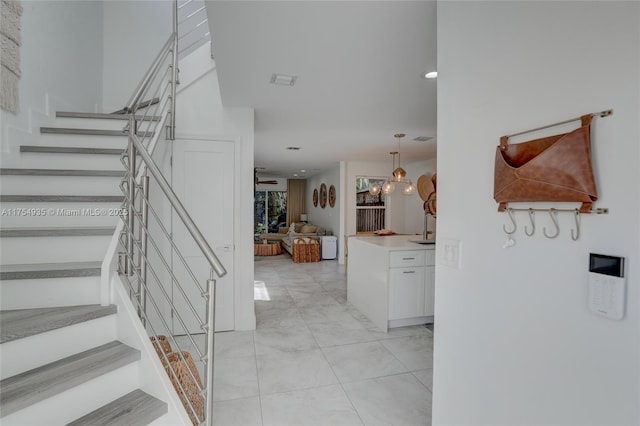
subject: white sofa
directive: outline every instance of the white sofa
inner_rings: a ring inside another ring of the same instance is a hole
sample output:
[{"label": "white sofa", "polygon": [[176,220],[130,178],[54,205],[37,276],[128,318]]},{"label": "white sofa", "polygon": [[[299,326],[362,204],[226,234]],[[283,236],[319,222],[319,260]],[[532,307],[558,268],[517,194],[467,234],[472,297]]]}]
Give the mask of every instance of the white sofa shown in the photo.
[{"label": "white sofa", "polygon": [[319,237],[327,234],[324,228],[314,225],[302,223],[292,223],[287,234],[283,237],[281,243],[283,248],[292,256],[292,244],[294,239],[300,237]]}]

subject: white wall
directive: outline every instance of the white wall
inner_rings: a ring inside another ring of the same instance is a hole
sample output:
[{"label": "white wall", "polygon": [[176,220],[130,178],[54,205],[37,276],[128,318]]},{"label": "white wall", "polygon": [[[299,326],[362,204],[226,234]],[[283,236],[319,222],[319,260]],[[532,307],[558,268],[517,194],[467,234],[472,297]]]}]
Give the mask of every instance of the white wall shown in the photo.
[{"label": "white wall", "polygon": [[[444,267],[439,244],[437,256],[436,281],[433,424],[438,425],[544,425],[639,425],[639,329],[640,197],[640,151],[640,2],[447,2],[438,3],[438,239],[449,238],[461,240],[461,268]],[[546,239],[539,228],[550,225],[549,219],[538,215],[538,231],[533,238],[522,234],[527,215],[518,215],[517,246],[503,250],[505,215],[498,213],[493,197],[494,152],[500,136],[609,108],[615,109],[613,117],[596,118],[592,129],[593,160],[600,196],[595,206],[610,208],[609,215],[581,216],[582,237],[576,242],[571,240],[572,215],[560,216],[561,233],[557,239]],[[627,259],[627,316],[621,321],[612,321],[592,314],[587,307],[587,268],[589,252],[623,256]]]},{"label": "white wall", "polygon": [[20,108],[18,114],[1,111],[0,121],[2,125],[2,154],[19,152],[19,144],[37,143],[40,126],[51,124],[57,110],[94,111],[101,102],[102,60],[102,2],[52,1],[22,1],[24,10],[21,20],[21,30],[22,44],[20,51],[22,76],[20,82]]},{"label": "white wall", "polygon": [[222,106],[216,71],[210,71],[194,84],[182,89],[177,97],[178,111],[176,115],[177,125],[176,132],[177,138],[214,139],[235,140],[235,198],[233,207],[236,214],[234,234],[235,246],[234,268],[235,282],[235,330],[247,330],[255,328],[255,317],[253,297],[253,242],[254,182],[253,175],[254,113],[252,108],[230,108]]},{"label": "white wall", "polygon": [[[321,226],[334,235],[339,235],[340,221],[340,210],[341,190],[339,165],[337,162],[334,167],[311,177],[307,178],[306,187],[306,208],[308,216],[308,222],[311,224]],[[325,208],[321,208],[320,203],[315,208],[313,204],[313,189],[320,191],[320,186],[323,182],[327,188],[327,195],[332,184],[335,188],[336,192],[336,201],[333,208],[329,205],[328,198]]]},{"label": "white wall", "polygon": [[172,2],[165,0],[130,1],[112,0],[104,0],[103,13],[104,40],[102,61],[104,78],[102,82],[103,92],[103,102],[102,107],[105,113],[121,109],[127,102],[172,31]]}]

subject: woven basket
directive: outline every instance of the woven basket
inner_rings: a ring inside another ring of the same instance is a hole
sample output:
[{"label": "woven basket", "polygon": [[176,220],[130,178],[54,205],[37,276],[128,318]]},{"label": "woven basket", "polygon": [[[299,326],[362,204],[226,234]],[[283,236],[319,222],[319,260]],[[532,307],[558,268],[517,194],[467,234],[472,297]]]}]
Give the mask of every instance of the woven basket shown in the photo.
[{"label": "woven basket", "polygon": [[320,258],[320,245],[318,241],[314,239],[308,238],[295,238],[292,244],[292,256],[293,262],[298,263],[319,262]]},{"label": "woven basket", "polygon": [[[163,358],[161,357],[162,362],[169,377],[185,408],[194,426],[199,425],[204,418],[204,397],[199,393],[203,386],[197,368],[190,353],[183,350],[181,357],[179,352],[172,352],[167,355],[168,360],[173,368],[173,373],[169,368]],[[189,407],[189,401],[194,408],[195,412]]]},{"label": "woven basket", "polygon": [[164,359],[162,353],[168,354],[172,352],[172,348],[170,343],[166,336],[162,335],[156,336],[151,336],[150,339],[160,359]]}]

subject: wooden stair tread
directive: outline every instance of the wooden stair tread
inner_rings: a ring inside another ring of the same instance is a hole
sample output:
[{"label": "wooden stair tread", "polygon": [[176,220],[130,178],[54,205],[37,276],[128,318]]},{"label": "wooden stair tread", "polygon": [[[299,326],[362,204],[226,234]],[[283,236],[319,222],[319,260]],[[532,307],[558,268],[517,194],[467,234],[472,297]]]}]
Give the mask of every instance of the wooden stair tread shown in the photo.
[{"label": "wooden stair tread", "polygon": [[76,306],[68,306],[41,308],[8,310],[0,311],[0,343],[4,343],[65,327],[113,314],[117,313],[117,307],[114,305],[103,306],[99,305],[80,305]]},{"label": "wooden stair tread", "polygon": [[20,152],[41,153],[49,153],[72,154],[87,154],[110,155],[122,155],[124,149],[100,148],[71,147],[49,146],[34,146],[24,145],[20,147]]},{"label": "wooden stair tread", "polygon": [[113,195],[0,195],[0,202],[77,202],[106,202],[121,203],[123,200],[123,196]]},{"label": "wooden stair tread", "polygon": [[16,168],[0,168],[0,175],[18,175],[41,176],[87,176],[110,177],[121,177],[126,173],[122,170],[91,170],[69,169],[38,169]]},{"label": "wooden stair tread", "polygon": [[[100,119],[124,120],[126,121],[130,120],[132,114],[124,114],[102,113],[82,112],[56,111],[56,117],[61,118],[77,118]],[[151,116],[135,115],[136,120],[143,120],[157,121],[162,118],[159,116]]]},{"label": "wooden stair tread", "polygon": [[55,395],[140,359],[140,352],[118,341],[108,343],[5,379],[0,382],[1,391],[0,396],[0,416],[6,416]]},{"label": "wooden stair tread", "polygon": [[[74,128],[50,127],[40,127],[40,133],[53,134],[79,135],[106,136],[128,136],[128,130],[118,130],[96,129]],[[137,132],[138,137],[148,137],[153,136],[154,132],[145,131]]]},{"label": "wooden stair tread", "polygon": [[88,227],[60,227],[30,228],[26,227],[6,228],[0,228],[0,238],[21,237],[48,237],[71,236],[104,236],[111,235],[115,232],[115,227],[106,227],[90,226]]},{"label": "wooden stair tread", "polygon": [[143,426],[148,424],[167,413],[168,408],[166,403],[150,395],[139,389],[137,389],[82,417],[68,424],[67,426]]},{"label": "wooden stair tread", "polygon": [[55,263],[21,264],[16,264],[0,265],[0,280],[25,279],[56,278],[65,277],[75,277],[98,276],[101,274],[102,261],[93,261],[91,262],[77,262]]}]

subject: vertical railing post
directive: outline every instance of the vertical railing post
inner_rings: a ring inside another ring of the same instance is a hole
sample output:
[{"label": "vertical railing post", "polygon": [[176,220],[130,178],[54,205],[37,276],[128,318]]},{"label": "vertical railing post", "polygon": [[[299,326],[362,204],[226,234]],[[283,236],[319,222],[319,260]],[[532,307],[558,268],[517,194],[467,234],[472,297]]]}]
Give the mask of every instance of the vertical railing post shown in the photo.
[{"label": "vertical railing post", "polygon": [[147,266],[148,252],[147,248],[148,240],[148,217],[149,195],[149,175],[145,172],[142,181],[141,214],[141,224],[140,228],[141,232],[140,269],[140,278],[139,282],[145,284],[139,287],[140,299],[139,310],[138,314],[142,321],[143,324],[146,328],[146,312],[147,296],[146,292],[147,284]]},{"label": "vertical railing post", "polygon": [[134,243],[135,210],[136,180],[137,169],[136,164],[136,149],[132,138],[137,134],[137,123],[133,115],[129,122],[129,132],[128,155],[129,171],[128,192],[127,209],[127,224],[128,226],[126,243],[127,249],[127,261],[125,265],[125,273],[129,276],[133,275]]},{"label": "vertical railing post", "polygon": [[207,332],[205,336],[206,342],[206,368],[205,377],[206,395],[205,406],[206,426],[213,426],[213,396],[215,339],[215,286],[214,271],[211,269],[211,277],[207,282],[207,299],[208,303],[207,308]]},{"label": "vertical railing post", "polygon": [[169,130],[169,140],[175,140],[176,108],[176,89],[178,78],[178,1],[174,0],[173,15],[173,33],[174,37],[173,41],[172,58],[171,95],[171,112]]}]

